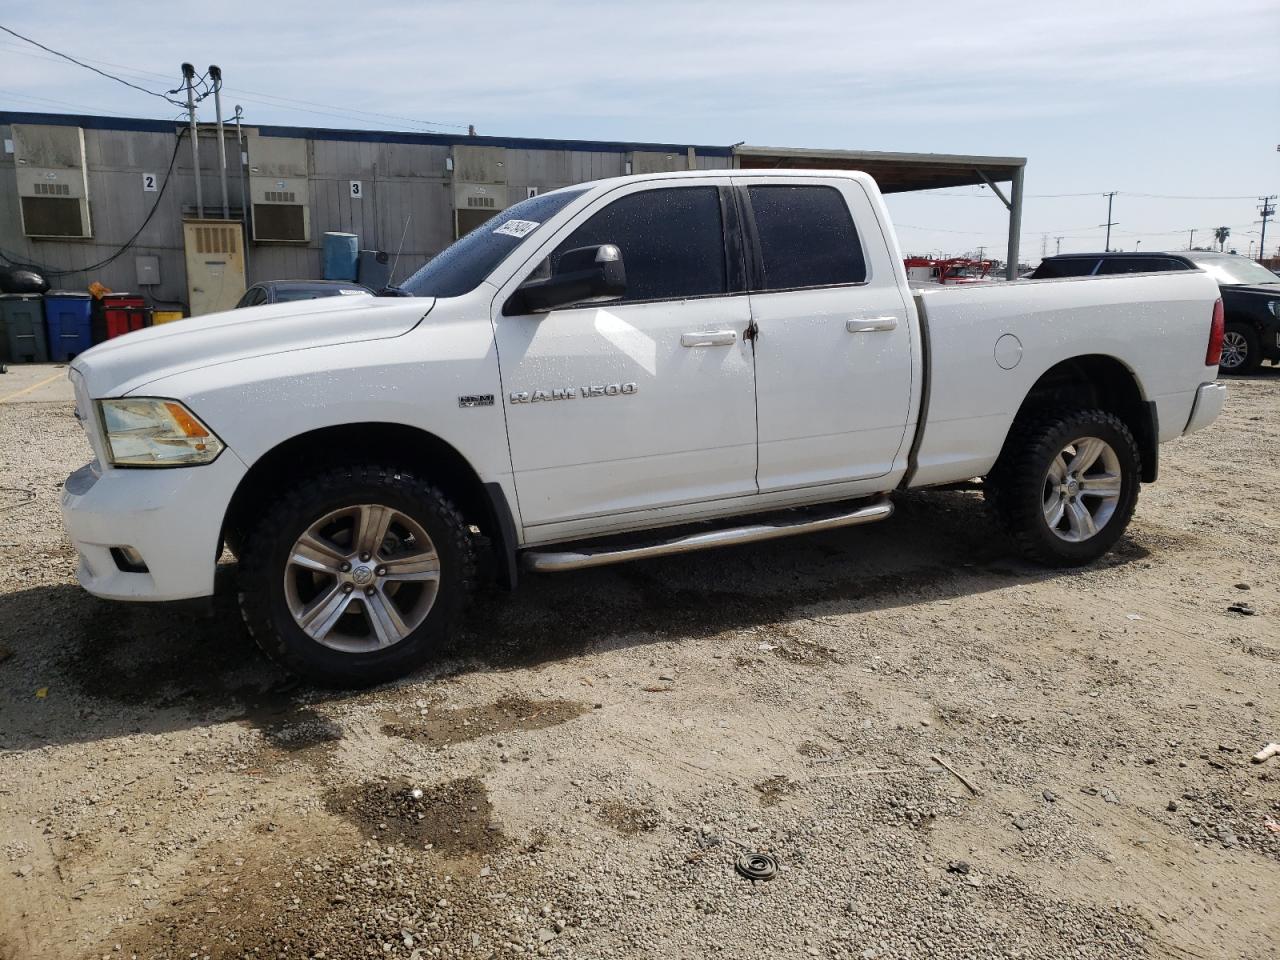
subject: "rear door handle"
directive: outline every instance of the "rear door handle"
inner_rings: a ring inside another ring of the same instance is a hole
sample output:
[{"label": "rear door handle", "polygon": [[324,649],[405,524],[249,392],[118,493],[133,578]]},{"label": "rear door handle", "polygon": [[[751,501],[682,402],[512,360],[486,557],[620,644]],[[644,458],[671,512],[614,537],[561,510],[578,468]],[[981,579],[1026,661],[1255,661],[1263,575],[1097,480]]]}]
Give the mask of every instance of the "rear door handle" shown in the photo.
[{"label": "rear door handle", "polygon": [[731,345],[736,341],[737,335],[736,330],[714,330],[710,331],[688,332],[681,334],[681,346],[690,348],[695,347]]},{"label": "rear door handle", "polygon": [[894,315],[881,317],[851,319],[846,322],[847,332],[856,333],[891,331],[897,328],[899,321]]}]

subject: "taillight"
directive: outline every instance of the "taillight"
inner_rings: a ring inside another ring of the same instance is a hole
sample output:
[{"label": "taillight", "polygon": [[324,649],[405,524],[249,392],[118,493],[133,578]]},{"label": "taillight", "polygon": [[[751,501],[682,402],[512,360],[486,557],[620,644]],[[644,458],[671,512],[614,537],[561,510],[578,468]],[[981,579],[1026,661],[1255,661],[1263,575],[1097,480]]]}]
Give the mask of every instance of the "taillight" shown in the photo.
[{"label": "taillight", "polygon": [[1206,353],[1205,366],[1216,366],[1220,364],[1224,336],[1225,320],[1223,303],[1222,299],[1217,299],[1214,304],[1212,314],[1211,328]]}]

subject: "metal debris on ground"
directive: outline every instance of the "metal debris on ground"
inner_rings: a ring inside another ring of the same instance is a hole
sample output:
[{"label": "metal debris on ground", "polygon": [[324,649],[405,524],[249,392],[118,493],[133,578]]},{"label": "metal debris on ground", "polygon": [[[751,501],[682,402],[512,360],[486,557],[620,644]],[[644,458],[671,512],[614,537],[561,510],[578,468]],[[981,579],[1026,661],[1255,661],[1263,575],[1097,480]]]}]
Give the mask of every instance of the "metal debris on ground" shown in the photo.
[{"label": "metal debris on ground", "polygon": [[1233,612],[1248,616],[1253,616],[1256,612],[1250,604],[1243,602],[1236,602],[1227,607],[1228,612]]},{"label": "metal debris on ground", "polygon": [[1252,762],[1257,763],[1262,763],[1273,757],[1280,756],[1280,743],[1271,742],[1264,747],[1252,757]]},{"label": "metal debris on ground", "polygon": [[776,876],[778,868],[777,860],[771,855],[763,853],[746,853],[739,856],[735,864],[736,871],[742,876],[753,881],[766,881],[771,880]]}]

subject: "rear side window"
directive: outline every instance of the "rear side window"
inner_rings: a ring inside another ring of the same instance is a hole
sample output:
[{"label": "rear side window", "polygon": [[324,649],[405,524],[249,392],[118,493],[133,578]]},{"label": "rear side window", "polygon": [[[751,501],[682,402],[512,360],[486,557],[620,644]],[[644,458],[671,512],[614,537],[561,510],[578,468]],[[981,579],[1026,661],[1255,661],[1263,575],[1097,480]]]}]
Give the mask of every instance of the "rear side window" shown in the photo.
[{"label": "rear side window", "polygon": [[1060,259],[1052,258],[1043,260],[1030,277],[1034,279],[1076,277],[1092,275],[1094,269],[1098,262],[1098,257],[1073,257]]},{"label": "rear side window", "polygon": [[1098,271],[1099,275],[1108,275],[1147,272],[1157,272],[1186,269],[1183,265],[1166,257],[1147,257],[1128,257],[1104,259]]},{"label": "rear side window", "polygon": [[621,249],[628,285],[621,302],[675,299],[722,294],[727,291],[724,236],[718,187],[713,186],[649,189],[622,197],[592,216],[557,247],[550,257],[551,273],[556,271],[560,256],[572,249],[611,243]]},{"label": "rear side window", "polygon": [[839,191],[830,186],[759,185],[747,187],[761,256],[763,274],[758,283],[758,289],[775,290],[843,285],[865,282],[867,273],[863,250],[848,206]]}]

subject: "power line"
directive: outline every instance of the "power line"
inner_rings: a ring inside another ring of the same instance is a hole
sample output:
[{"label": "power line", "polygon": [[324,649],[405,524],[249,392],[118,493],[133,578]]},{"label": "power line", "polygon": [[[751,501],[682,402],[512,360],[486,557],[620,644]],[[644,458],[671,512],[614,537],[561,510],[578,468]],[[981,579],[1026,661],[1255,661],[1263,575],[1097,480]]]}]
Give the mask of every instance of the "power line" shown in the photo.
[{"label": "power line", "polygon": [[[1254,195],[1214,196],[1206,195],[1169,195],[1127,191],[1090,191],[1081,193],[1024,194],[1024,199],[1078,198],[1096,196],[1101,193],[1134,198],[1199,201],[1242,200],[1257,199]],[[940,191],[928,191],[928,196],[974,199],[985,199],[991,195],[988,193],[951,193]]]},{"label": "power line", "polygon": [[0,29],[13,36],[90,71],[143,93],[180,105],[177,101],[173,100],[167,95],[150,90],[115,75],[111,74],[62,52],[53,49],[31,38],[18,33],[0,23]]},{"label": "power line", "polygon": [[[346,107],[339,104],[327,104],[301,99],[285,97],[237,87],[230,92],[239,94],[238,99],[266,106],[280,107],[306,113],[365,123],[378,120],[412,124],[418,126],[448,127],[464,129],[470,124],[454,121],[440,121],[414,118]],[[149,71],[140,71],[97,58],[83,57],[86,62],[116,69],[123,75],[135,77],[141,80],[148,78],[167,80],[165,76]],[[18,44],[3,44],[3,48],[23,56],[49,62],[62,62],[56,59],[20,49]]]}]

